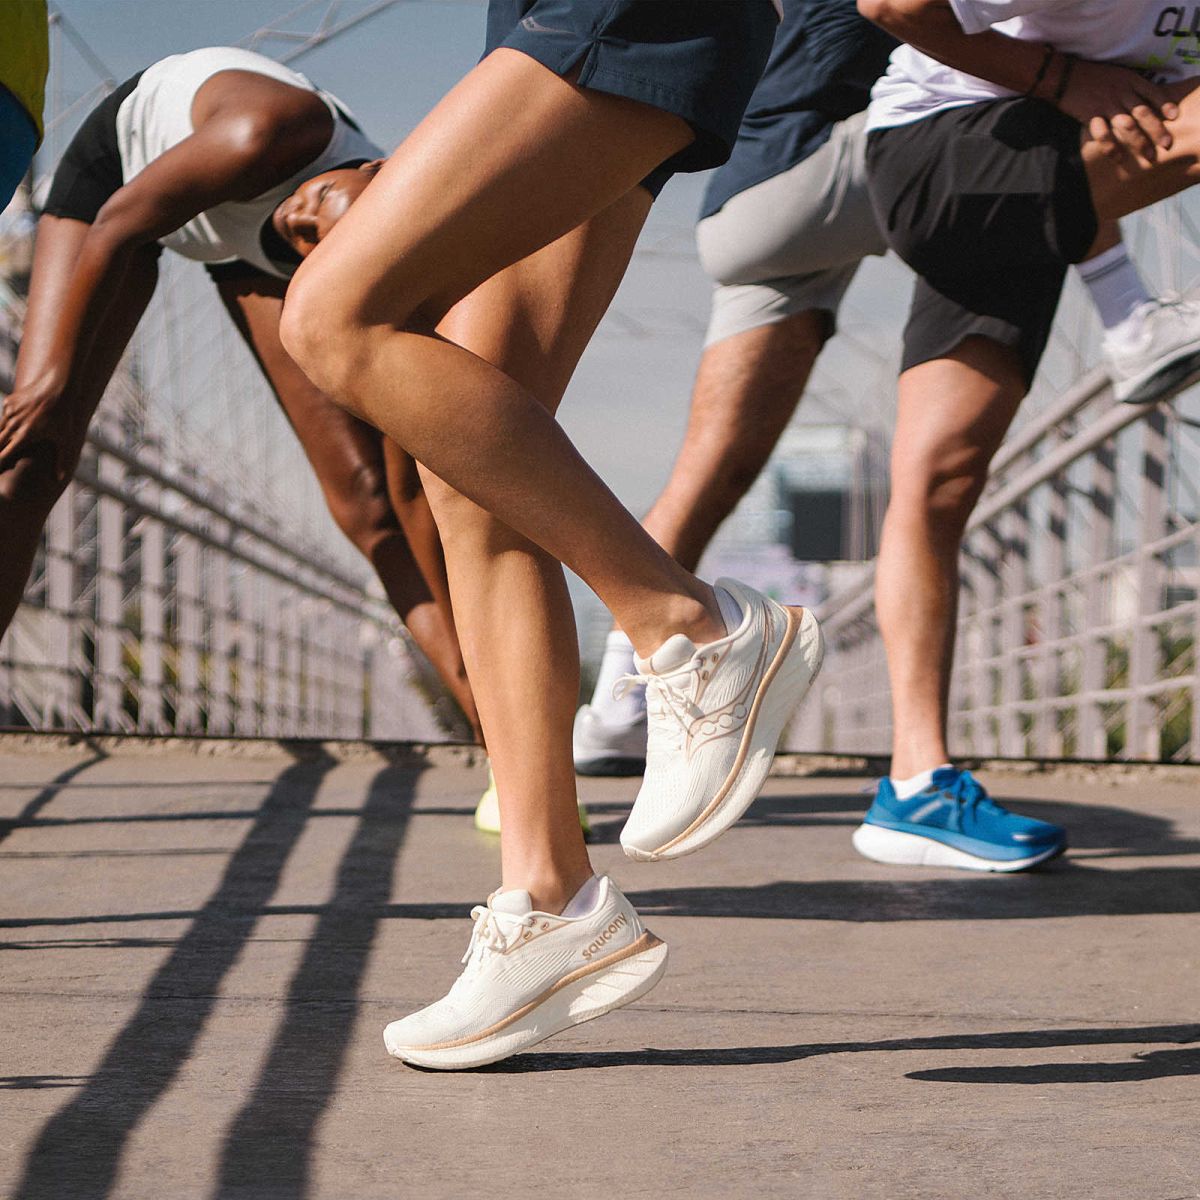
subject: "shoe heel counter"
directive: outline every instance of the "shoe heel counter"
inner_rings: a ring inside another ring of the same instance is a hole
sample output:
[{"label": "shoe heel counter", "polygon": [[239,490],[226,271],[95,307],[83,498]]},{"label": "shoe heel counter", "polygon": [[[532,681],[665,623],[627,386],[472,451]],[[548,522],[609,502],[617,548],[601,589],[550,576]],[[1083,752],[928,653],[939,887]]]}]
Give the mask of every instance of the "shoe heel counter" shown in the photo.
[{"label": "shoe heel counter", "polygon": [[634,942],[646,931],[638,913],[624,894],[609,877],[605,875],[604,880],[605,894],[602,906],[603,911],[613,919],[619,916],[624,918],[624,929],[628,935],[621,938],[622,942]]}]

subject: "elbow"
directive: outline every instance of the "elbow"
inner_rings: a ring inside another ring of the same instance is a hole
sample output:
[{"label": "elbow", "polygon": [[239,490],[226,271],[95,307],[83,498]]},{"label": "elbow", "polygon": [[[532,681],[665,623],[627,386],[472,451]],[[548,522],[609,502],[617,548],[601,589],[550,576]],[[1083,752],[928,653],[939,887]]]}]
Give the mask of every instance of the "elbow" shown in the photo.
[{"label": "elbow", "polygon": [[945,7],[945,0],[857,0],[858,12],[866,19],[878,25],[902,40],[906,40],[905,35],[912,27],[914,21],[918,21],[923,12],[933,7]]},{"label": "elbow", "polygon": [[123,258],[156,240],[142,221],[136,219],[118,199],[120,192],[100,209],[88,232],[86,243],[90,248],[114,259]]}]

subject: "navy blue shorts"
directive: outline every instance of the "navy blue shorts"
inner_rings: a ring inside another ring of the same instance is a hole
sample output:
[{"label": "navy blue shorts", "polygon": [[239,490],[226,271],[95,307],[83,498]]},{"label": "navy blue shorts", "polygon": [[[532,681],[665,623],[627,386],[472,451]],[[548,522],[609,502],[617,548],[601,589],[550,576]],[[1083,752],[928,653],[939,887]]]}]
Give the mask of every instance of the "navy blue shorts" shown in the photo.
[{"label": "navy blue shorts", "polygon": [[767,60],[778,25],[778,12],[770,0],[489,0],[485,54],[502,46],[520,51],[563,77],[578,69],[577,85],[643,102],[684,119],[695,132],[695,140],[641,182],[655,197],[673,173],[708,170],[728,160],[745,110]]}]

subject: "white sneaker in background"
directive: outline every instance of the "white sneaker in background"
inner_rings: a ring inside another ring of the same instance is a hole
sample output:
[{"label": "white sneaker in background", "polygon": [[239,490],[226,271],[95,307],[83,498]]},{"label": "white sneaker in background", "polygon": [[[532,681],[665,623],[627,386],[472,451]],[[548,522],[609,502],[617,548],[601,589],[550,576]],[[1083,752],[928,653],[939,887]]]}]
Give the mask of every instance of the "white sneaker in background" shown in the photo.
[{"label": "white sneaker in background", "polygon": [[1128,319],[1106,332],[1103,341],[1103,349],[1116,398],[1127,403],[1151,403],[1171,391],[1200,369],[1200,303],[1192,300],[1155,299],[1138,307]]},{"label": "white sneaker in background", "polygon": [[649,722],[647,762],[643,784],[620,837],[626,855],[644,861],[678,857],[704,847],[735,822],[755,799],[769,773],[777,745],[792,716],[820,669],[825,647],[820,629],[811,611],[779,605],[745,585],[724,578],[716,584],[734,600],[743,618],[737,630],[723,638],[698,648],[684,635],[674,635],[647,660],[638,660],[639,673],[632,681],[646,684]]},{"label": "white sneaker in background", "polygon": [[443,999],[385,1027],[384,1040],[389,1053],[411,1064],[440,1069],[463,1069],[484,1065],[515,1054],[569,1027],[603,1015],[648,993],[664,975],[668,953],[666,944],[644,928],[635,911],[609,877],[594,877],[579,894],[596,896],[585,913],[568,916],[533,911],[527,891],[494,892],[486,904],[471,909],[475,925],[464,960],[465,969]]},{"label": "white sneaker in background", "polygon": [[586,776],[626,776],[642,774],[645,766],[647,734],[645,712],[632,724],[613,724],[606,721],[593,705],[583,705],[576,714],[573,730],[573,756],[576,773]]}]

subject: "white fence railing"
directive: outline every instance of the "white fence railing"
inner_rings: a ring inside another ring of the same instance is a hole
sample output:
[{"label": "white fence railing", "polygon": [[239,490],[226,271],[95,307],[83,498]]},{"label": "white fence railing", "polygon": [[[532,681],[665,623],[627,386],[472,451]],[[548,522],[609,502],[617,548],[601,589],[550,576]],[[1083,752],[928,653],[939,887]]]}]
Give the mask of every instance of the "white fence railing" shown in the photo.
[{"label": "white fence railing", "polygon": [[[965,540],[950,728],[952,752],[970,756],[1200,761],[1200,504],[1198,388],[1148,409],[1116,404],[1103,374],[1095,371],[1045,407],[1001,449]],[[839,752],[881,753],[890,745],[891,713],[886,667],[873,609],[873,567],[867,567],[858,581],[831,597],[822,608],[830,655],[796,743]]]},{"label": "white fence railing", "polygon": [[132,444],[109,408],[94,427],[74,480],[50,517],[23,604],[0,647],[0,725],[152,733],[438,739],[454,717],[436,706],[448,704],[411,652],[391,610],[327,560],[300,546],[199,473],[166,463],[144,431]]}]

